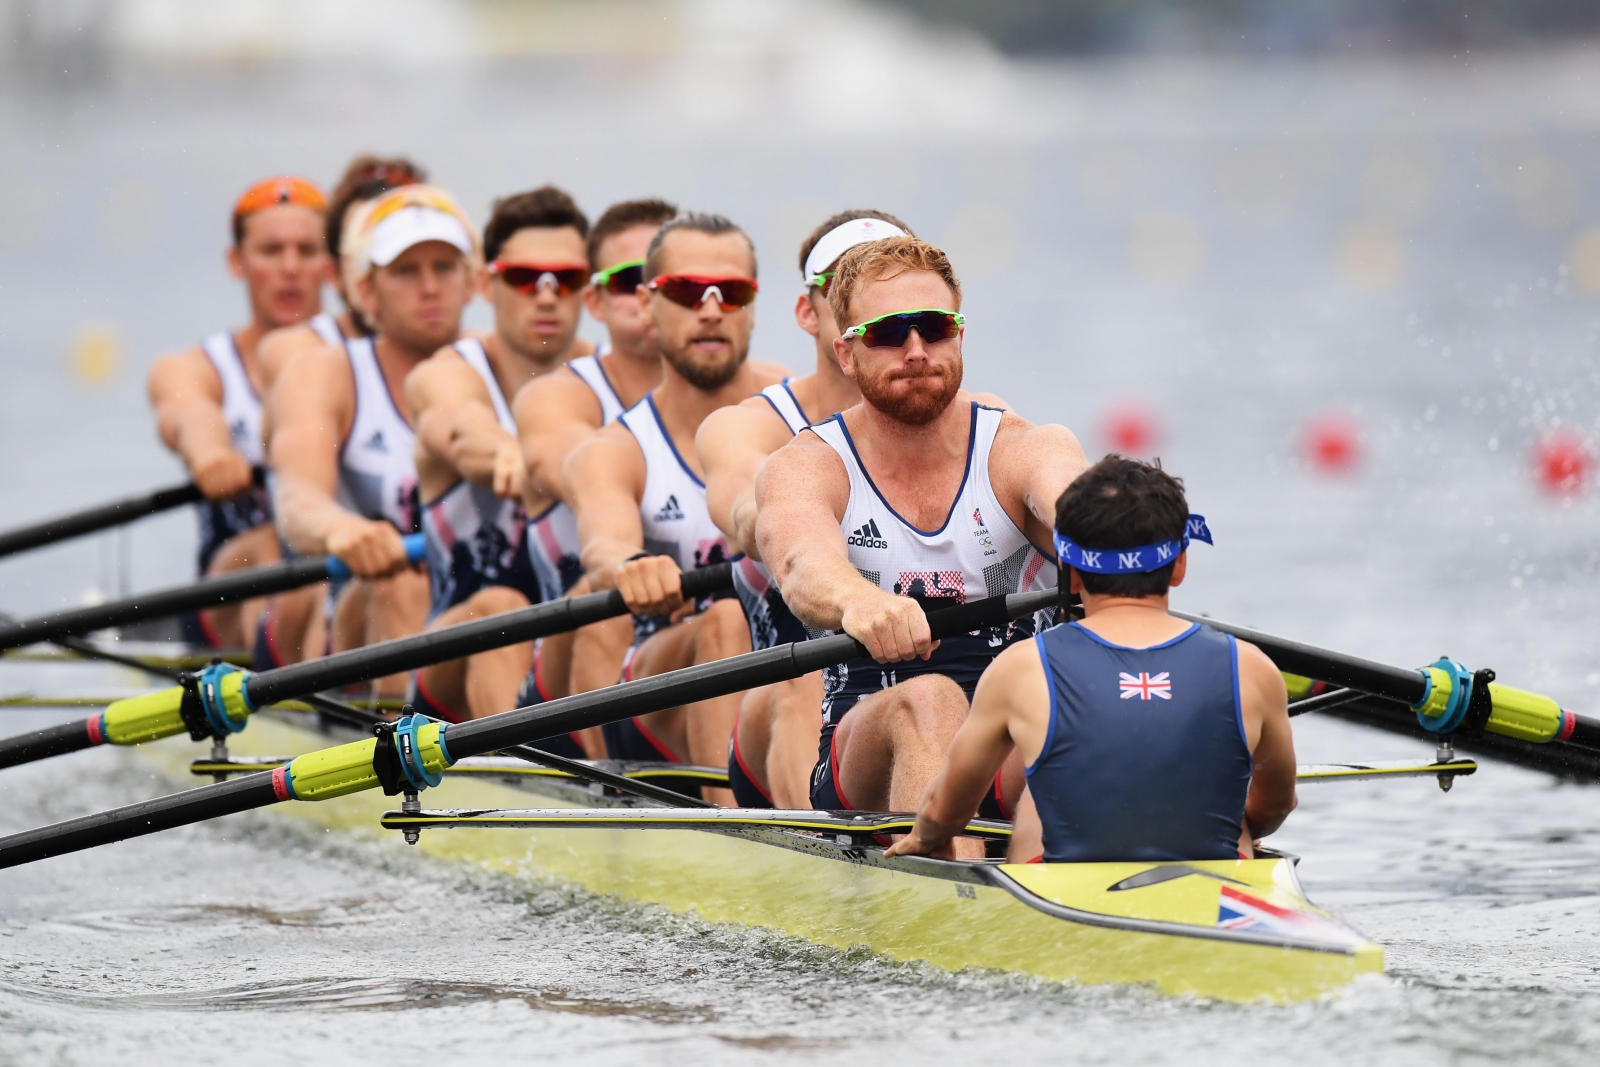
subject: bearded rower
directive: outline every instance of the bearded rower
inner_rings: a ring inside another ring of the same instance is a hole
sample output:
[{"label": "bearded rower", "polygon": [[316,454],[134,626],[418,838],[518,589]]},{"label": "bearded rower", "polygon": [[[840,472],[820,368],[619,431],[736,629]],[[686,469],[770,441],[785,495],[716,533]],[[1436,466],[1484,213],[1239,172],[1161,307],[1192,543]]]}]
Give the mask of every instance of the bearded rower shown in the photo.
[{"label": "bearded rower", "polygon": [[[198,572],[213,575],[278,561],[281,553],[272,529],[271,501],[264,487],[254,484],[252,468],[263,464],[261,397],[265,388],[258,350],[267,332],[309,321],[311,329],[333,329],[331,319],[320,313],[322,284],[327,280],[329,258],[322,239],[326,200],[316,185],[300,177],[270,177],[248,189],[235,204],[232,221],[233,243],[226,254],[231,274],[245,282],[252,321],[241,330],[213,333],[191,349],[158,359],[149,374],[148,390],[161,438],[182,460],[206,499],[199,507],[200,533]],[[251,600],[184,617],[189,641],[216,648],[244,646],[265,601]]]},{"label": "bearded rower", "polygon": [[1050,538],[1053,502],[1086,464],[1077,441],[1064,426],[1030,424],[1016,415],[983,405],[960,389],[963,370],[959,283],[944,253],[911,236],[856,246],[841,257],[828,294],[837,321],[853,323],[833,346],[841,367],[860,387],[863,403],[801,433],[768,460],[757,482],[757,540],[792,612],[809,627],[849,632],[871,655],[826,671],[820,750],[809,787],[813,807],[834,810],[909,810],[917,804],[968,711],[968,701],[983,670],[1004,647],[1032,633],[1032,619],[933,642],[924,607],[1054,586]]},{"label": "bearded rower", "polygon": [[[840,332],[825,296],[837,260],[849,247],[911,232],[902,221],[879,211],[845,211],[822,222],[801,244],[799,262],[804,288],[793,307],[796,323],[815,340],[815,372],[771,386],[739,404],[708,415],[696,437],[696,451],[705,473],[707,503],[711,515],[735,552],[745,554],[734,569],[734,587],[744,609],[755,650],[807,638],[807,631],[788,609],[761,558],[754,534],[756,519],[754,484],[763,461],[809,424],[860,402],[857,384],[842,372],[832,346]],[[801,678],[748,690],[741,706],[727,761],[731,790],[739,807],[808,808],[809,778],[821,726],[822,678],[820,670]]]},{"label": "bearded rower", "polygon": [[[330,259],[328,271],[345,308],[336,317],[321,313],[304,324],[276,329],[263,338],[258,352],[263,397],[269,394],[282,367],[302,351],[340,351],[346,338],[368,337],[372,331],[354,304],[354,263],[346,265],[341,255],[345,223],[364,204],[393,188],[426,180],[425,170],[403,157],[383,158],[363,154],[351,161],[330,197],[324,234]],[[254,657],[258,670],[279,666],[317,656],[326,646],[327,636],[322,605],[327,595],[325,582],[272,596],[253,631],[245,631],[254,641]],[[270,419],[264,414],[259,436],[264,441],[271,437]]]},{"label": "bearded rower", "polygon": [[[372,200],[353,224],[357,258],[356,303],[371,316],[374,337],[346,340],[342,350],[307,350],[283,368],[269,400],[273,429],[268,451],[274,469],[279,531],[294,551],[305,554],[328,552],[342,559],[356,576],[335,594],[331,645],[338,651],[421,631],[430,601],[427,575],[409,564],[401,535],[419,530],[413,429],[403,413],[405,376],[442,347],[458,339],[461,314],[471,295],[478,240],[469,220],[446,192],[429,186],[409,184]],[[407,688],[404,674],[379,681],[380,695],[400,695]]]},{"label": "bearded rower", "polygon": [[[661,382],[661,359],[653,322],[638,295],[646,251],[659,227],[678,213],[675,206],[655,198],[613,204],[597,219],[587,237],[586,256],[592,273],[582,299],[591,316],[606,327],[608,339],[595,354],[571,359],[565,372],[539,377],[517,393],[512,406],[529,472],[525,502],[533,518],[526,544],[545,599],[590,592],[582,571],[576,519],[562,496],[561,469],[572,450],[614,420]],[[615,681],[632,638],[631,621],[622,617],[537,642],[534,664],[516,701],[525,706],[578,691],[595,689]],[[552,740],[562,754],[606,756],[600,730],[585,731],[584,750]]]},{"label": "bearded rower", "polygon": [[[577,515],[585,570],[594,589],[618,588],[635,618],[635,640],[623,664],[624,679],[647,677],[749,651],[749,632],[737,599],[719,599],[697,611],[681,597],[681,572],[728,559],[727,543],[707,512],[703,478],[692,444],[704,417],[783,379],[782,369],[747,363],[757,283],[754,248],[745,233],[722,216],[690,213],[664,224],[649,245],[640,295],[652,317],[664,363],[662,385],[571,453],[564,472],[565,496]],[[717,763],[724,760],[741,696],[736,693],[607,726],[606,741],[611,758]],[[733,800],[728,790],[706,788],[705,798],[722,804]]]},{"label": "bearded rower", "polygon": [[[495,331],[485,338],[464,338],[419,365],[406,379],[406,392],[418,438],[417,468],[432,590],[430,629],[525,607],[542,599],[540,585],[524,543],[528,530],[524,500],[547,512],[551,502],[527,492],[525,463],[508,399],[533,379],[589,352],[592,346],[576,336],[590,272],[584,253],[589,222],[570,196],[557,188],[548,186],[497,201],[482,237],[487,264],[480,273],[479,288],[495,310]],[[412,702],[429,716],[455,721],[510,709],[534,659],[532,642],[491,650],[417,671]]]},{"label": "bearded rower", "polygon": [[1261,838],[1275,831],[1295,807],[1296,761],[1282,675],[1264,653],[1250,643],[1168,614],[1168,590],[1184,581],[1191,537],[1211,542],[1203,517],[1190,515],[1181,482],[1157,467],[1112,454],[1078,477],[1056,503],[1056,546],[1073,592],[1082,594],[1084,620],[1051,628],[1002,652],[983,676],[967,718],[921,805],[914,830],[890,849],[890,854],[949,854],[950,842],[974,815],[987,783],[1014,750],[1026,761],[1029,787],[1017,819],[1008,857],[1017,862],[1156,862],[1251,858]]}]

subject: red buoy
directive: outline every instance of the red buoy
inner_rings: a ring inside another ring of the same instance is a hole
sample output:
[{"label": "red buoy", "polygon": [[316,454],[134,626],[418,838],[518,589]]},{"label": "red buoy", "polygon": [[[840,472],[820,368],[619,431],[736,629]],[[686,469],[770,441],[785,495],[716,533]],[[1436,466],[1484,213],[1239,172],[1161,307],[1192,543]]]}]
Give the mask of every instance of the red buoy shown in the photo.
[{"label": "red buoy", "polygon": [[1304,428],[1302,449],[1305,459],[1314,470],[1322,474],[1341,475],[1350,473],[1359,465],[1361,457],[1360,429],[1354,418],[1342,412],[1331,412],[1313,416]]},{"label": "red buoy", "polygon": [[1131,456],[1147,456],[1153,454],[1160,441],[1159,419],[1153,410],[1141,402],[1122,402],[1110,408],[1103,414],[1100,425],[1100,435],[1108,450]]},{"label": "red buoy", "polygon": [[1583,435],[1574,430],[1564,428],[1550,432],[1537,442],[1533,454],[1534,474],[1542,489],[1554,495],[1572,495],[1584,489],[1593,460],[1593,456]]}]

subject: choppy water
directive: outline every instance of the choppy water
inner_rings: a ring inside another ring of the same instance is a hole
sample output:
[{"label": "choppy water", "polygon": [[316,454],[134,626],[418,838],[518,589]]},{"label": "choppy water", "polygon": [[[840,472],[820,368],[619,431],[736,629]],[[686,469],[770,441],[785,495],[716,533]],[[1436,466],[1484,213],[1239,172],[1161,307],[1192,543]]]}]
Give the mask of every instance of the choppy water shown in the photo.
[{"label": "choppy water", "polygon": [[[1398,663],[1424,663],[1445,651],[1591,713],[1600,705],[1595,497],[1547,498],[1527,475],[1533,441],[1556,426],[1596,427],[1599,247],[1584,242],[1600,218],[1600,60],[1586,51],[1456,60],[1285,64],[1156,60],[1029,68],[933,43],[951,76],[921,90],[840,60],[815,22],[797,17],[730,44],[715,36],[673,58],[444,69],[135,78],[111,90],[0,94],[0,526],[173,479],[143,410],[139,378],[155,353],[237,320],[240,300],[219,265],[229,199],[255,176],[289,168],[328,178],[353,149],[411,151],[481,216],[492,196],[555,179],[595,211],[614,198],[656,192],[729,214],[753,232],[764,264],[756,354],[805,369],[810,349],[788,320],[795,242],[816,220],[843,205],[883,206],[950,248],[968,283],[968,379],[1103,446],[1096,425],[1110,405],[1136,399],[1162,419],[1162,454],[1220,538],[1197,556],[1178,605]],[[0,875],[0,1062],[63,1062],[502,1061],[514,1057],[611,1062],[880,1061],[1224,1062],[1241,1056],[1300,1061],[1591,1063],[1600,1047],[1600,793],[1489,765],[1446,795],[1420,781],[1310,786],[1276,845],[1301,854],[1308,891],[1387,947],[1390,973],[1325,1004],[1231,1008],[899,966],[523,883],[470,876],[392,847],[352,846],[248,816]],[[0,775],[0,827],[18,829],[170,790],[132,755],[96,751]],[[0,562],[0,608],[29,614],[117,584],[106,544],[92,541]],[[1364,430],[1364,465],[1343,480],[1313,476],[1297,453],[1305,420],[1327,410],[1350,413]],[[1295,723],[1302,760],[1424,756],[1428,745],[1309,717]],[[137,589],[184,580],[193,536],[185,516],[135,528],[130,579]],[[0,690],[95,691],[108,677],[14,663],[0,670]],[[109,338],[121,361],[98,386],[72,369],[85,336]],[[7,732],[43,721],[39,713],[2,712]]]}]

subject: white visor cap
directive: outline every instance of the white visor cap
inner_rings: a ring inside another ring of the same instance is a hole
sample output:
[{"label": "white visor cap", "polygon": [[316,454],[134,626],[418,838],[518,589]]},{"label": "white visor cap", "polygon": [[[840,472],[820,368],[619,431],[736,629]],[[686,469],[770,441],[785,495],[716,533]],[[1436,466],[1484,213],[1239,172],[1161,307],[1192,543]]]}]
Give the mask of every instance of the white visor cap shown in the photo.
[{"label": "white visor cap", "polygon": [[422,205],[409,205],[394,212],[375,226],[369,240],[366,259],[373,266],[382,267],[390,264],[410,247],[429,241],[441,241],[451,245],[470,257],[474,250],[472,238],[459,219],[447,212]]},{"label": "white visor cap", "polygon": [[813,279],[824,272],[845,252],[858,245],[887,238],[908,235],[899,227],[880,218],[868,217],[848,221],[836,227],[820,238],[808,256],[805,264],[804,278],[807,285],[814,284]]}]

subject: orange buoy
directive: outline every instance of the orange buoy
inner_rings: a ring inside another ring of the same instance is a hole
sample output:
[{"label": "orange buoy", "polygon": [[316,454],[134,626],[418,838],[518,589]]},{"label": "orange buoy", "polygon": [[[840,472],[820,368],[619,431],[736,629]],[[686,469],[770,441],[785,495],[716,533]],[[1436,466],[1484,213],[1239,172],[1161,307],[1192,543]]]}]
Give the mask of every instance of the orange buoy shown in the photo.
[{"label": "orange buoy", "polygon": [[1563,428],[1552,431],[1538,441],[1533,452],[1534,474],[1542,489],[1548,493],[1559,495],[1569,495],[1582,491],[1587,480],[1593,456],[1583,435],[1575,430]]},{"label": "orange buoy", "polygon": [[1360,429],[1354,418],[1343,412],[1330,412],[1313,416],[1304,427],[1302,448],[1304,457],[1313,470],[1323,474],[1340,475],[1351,473],[1361,461],[1361,438]]},{"label": "orange buoy", "polygon": [[1103,415],[1100,424],[1100,435],[1108,450],[1131,456],[1146,456],[1153,453],[1161,438],[1159,418],[1150,407],[1140,402],[1130,401],[1111,406]]}]

